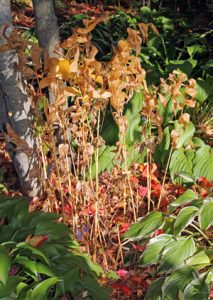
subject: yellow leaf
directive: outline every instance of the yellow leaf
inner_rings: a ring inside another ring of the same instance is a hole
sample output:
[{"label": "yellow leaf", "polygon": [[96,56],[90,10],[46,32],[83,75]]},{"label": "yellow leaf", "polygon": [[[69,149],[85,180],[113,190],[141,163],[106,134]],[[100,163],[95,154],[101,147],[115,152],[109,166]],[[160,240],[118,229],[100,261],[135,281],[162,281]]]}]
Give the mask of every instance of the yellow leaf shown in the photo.
[{"label": "yellow leaf", "polygon": [[62,73],[62,78],[67,81],[68,79],[69,81],[70,69],[70,64],[68,60],[64,59],[60,59],[58,65],[59,63],[59,68],[61,75]]},{"label": "yellow leaf", "polygon": [[70,94],[70,96],[81,96],[81,90],[80,92],[77,88],[73,87],[68,86],[64,87],[64,91]]},{"label": "yellow leaf", "polygon": [[88,102],[89,100],[89,99],[88,95],[85,95],[82,99],[83,102]]},{"label": "yellow leaf", "polygon": [[95,78],[95,81],[101,85],[103,85],[103,76],[99,75]]}]

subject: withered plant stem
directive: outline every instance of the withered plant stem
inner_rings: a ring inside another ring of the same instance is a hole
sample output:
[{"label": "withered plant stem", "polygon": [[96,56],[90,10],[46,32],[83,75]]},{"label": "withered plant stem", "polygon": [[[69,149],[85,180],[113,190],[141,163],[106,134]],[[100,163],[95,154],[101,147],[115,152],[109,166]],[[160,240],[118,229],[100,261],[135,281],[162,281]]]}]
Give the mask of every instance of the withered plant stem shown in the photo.
[{"label": "withered plant stem", "polygon": [[162,198],[163,192],[164,187],[167,174],[169,166],[171,159],[171,157],[173,150],[172,146],[169,153],[169,156],[167,162],[165,171],[162,183],[161,190],[158,202],[157,209],[161,208],[160,207],[161,202]]},{"label": "withered plant stem", "polygon": [[[98,173],[99,167],[99,160],[98,162],[99,154],[99,149],[97,144],[95,154],[96,177],[96,194],[95,211],[95,215],[94,232],[94,253],[96,258],[98,233],[99,223],[99,219],[98,221],[99,215],[99,205],[98,201],[99,187],[99,171]],[[97,141],[99,141],[100,121],[100,108],[98,111],[97,128]]]}]

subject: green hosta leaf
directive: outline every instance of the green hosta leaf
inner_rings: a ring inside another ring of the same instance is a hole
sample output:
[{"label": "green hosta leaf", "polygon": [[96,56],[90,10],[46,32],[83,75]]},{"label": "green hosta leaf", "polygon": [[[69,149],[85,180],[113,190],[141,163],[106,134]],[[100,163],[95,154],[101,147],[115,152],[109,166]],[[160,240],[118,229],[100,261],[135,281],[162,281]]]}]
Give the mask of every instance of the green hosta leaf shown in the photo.
[{"label": "green hosta leaf", "polygon": [[135,93],[132,98],[125,107],[124,112],[124,116],[127,118],[128,122],[128,126],[127,131],[125,137],[125,141],[127,145],[133,144],[137,141],[141,141],[142,137],[141,132],[142,125],[141,122],[141,111],[143,104],[144,98],[142,93]]},{"label": "green hosta leaf", "polygon": [[29,226],[35,226],[39,223],[43,223],[57,220],[61,216],[55,213],[49,213],[38,211],[30,213],[29,224]]},{"label": "green hosta leaf", "polygon": [[86,275],[83,279],[83,289],[87,291],[89,295],[93,300],[100,299],[101,296],[101,300],[110,300],[109,294],[108,294],[107,290],[99,285],[93,278],[93,277]]},{"label": "green hosta leaf", "polygon": [[[58,285],[57,283],[56,291],[54,299],[56,299],[60,298],[59,295],[60,297],[62,293],[69,292],[68,294],[70,295],[71,294],[72,295],[72,299],[78,299],[80,294],[85,290],[83,286],[82,281],[83,277],[80,275],[82,274],[80,269],[78,268],[72,268],[66,273],[62,281],[61,278]],[[84,293],[87,294],[87,292]],[[84,298],[87,299],[87,297]]]},{"label": "green hosta leaf", "polygon": [[63,281],[60,281],[59,284],[61,288],[61,291],[70,292],[72,292],[71,293],[73,297],[77,297],[82,291],[82,284],[80,275],[80,271],[79,267],[75,267],[68,271],[64,276]]},{"label": "green hosta leaf", "polygon": [[163,113],[163,126],[165,127],[173,118],[174,113],[172,103],[172,98],[171,96],[167,103],[165,109]]},{"label": "green hosta leaf", "polygon": [[201,208],[199,214],[199,220],[200,226],[202,230],[206,230],[207,228],[213,224],[213,202],[206,202]]},{"label": "green hosta leaf", "polygon": [[210,76],[205,79],[207,80],[198,79],[196,83],[196,98],[199,102],[203,103],[207,98],[213,94],[213,77],[210,77]]},{"label": "green hosta leaf", "polygon": [[208,252],[204,250],[205,251],[200,251],[187,260],[187,265],[191,266],[195,266],[196,268],[199,267],[197,268],[202,268],[209,265],[210,263],[210,259],[207,253],[208,253]]},{"label": "green hosta leaf", "polygon": [[150,240],[150,241],[142,255],[141,254],[140,262],[143,266],[157,263],[159,259],[160,255],[161,252],[165,245],[166,244],[170,241],[172,236],[170,236],[172,235],[162,234]]},{"label": "green hosta leaf", "polygon": [[8,273],[10,269],[11,264],[11,260],[7,251],[1,244],[0,247],[0,281],[5,285],[7,281],[8,275]]},{"label": "green hosta leaf", "polygon": [[37,262],[33,261],[27,257],[23,256],[16,256],[14,260],[14,263],[18,264],[22,266],[26,269],[30,271],[32,274],[37,275],[37,270],[36,263]]},{"label": "green hosta leaf", "polygon": [[198,148],[204,146],[205,144],[201,139],[197,137],[193,137],[192,140],[194,147]]},{"label": "green hosta leaf", "polygon": [[183,291],[186,285],[194,279],[197,275],[193,268],[189,266],[182,266],[173,271],[171,275],[167,277],[163,285],[162,289],[163,299],[170,300],[178,299],[179,290]]},{"label": "green hosta leaf", "polygon": [[204,145],[196,151],[195,157],[194,160],[194,176],[199,177],[205,176],[208,180],[213,180],[213,148],[207,145]]},{"label": "green hosta leaf", "polygon": [[46,275],[50,277],[55,277],[56,275],[56,274],[53,268],[51,268],[48,266],[42,263],[38,262],[36,263],[37,271],[38,273]]},{"label": "green hosta leaf", "polygon": [[124,238],[133,239],[140,239],[141,237],[145,237],[157,229],[162,225],[164,221],[164,217],[163,213],[157,211],[149,213],[147,216],[144,217],[138,222],[132,225],[131,226],[129,230],[124,234]]},{"label": "green hosta leaf", "polygon": [[206,51],[206,47],[205,45],[195,44],[191,45],[193,46],[189,46],[188,45],[187,50],[189,54],[191,58],[192,57],[197,53],[202,53]]},{"label": "green hosta leaf", "polygon": [[186,203],[198,198],[198,195],[193,191],[189,189],[185,191],[185,192],[169,205],[169,212],[173,212],[176,208],[185,204]]},{"label": "green hosta leaf", "polygon": [[164,276],[163,278],[160,278],[151,283],[151,285],[149,287],[145,297],[144,300],[162,300],[162,287],[165,280]]},{"label": "green hosta leaf", "polygon": [[203,278],[196,278],[198,279],[194,279],[192,282],[187,285],[184,291],[184,299],[191,300],[207,300],[209,297],[209,288]]},{"label": "green hosta leaf", "polygon": [[[103,145],[103,146],[99,148],[98,161],[98,174],[106,170],[106,169],[109,170],[113,167],[113,160],[115,156],[115,151],[114,153],[115,147],[116,146],[107,146]],[[94,179],[96,175],[96,162],[94,161],[91,167],[91,170],[90,170],[92,178]]]},{"label": "green hosta leaf", "polygon": [[68,227],[64,224],[62,223],[50,222],[46,223],[46,222],[44,223],[39,223],[36,227],[34,233],[35,236],[46,235],[48,236],[48,239],[57,241],[61,239],[64,241],[66,241],[69,237],[69,231]]},{"label": "green hosta leaf", "polygon": [[166,166],[168,159],[170,151],[170,140],[171,140],[170,136],[170,132],[169,127],[166,127],[164,130],[163,134],[162,141],[159,145],[156,146],[154,154],[154,158],[157,163],[159,163],[159,162],[164,166]]},{"label": "green hosta leaf", "polygon": [[42,251],[41,250],[30,245],[25,242],[22,242],[18,244],[17,243],[16,248],[18,250],[23,250],[21,249],[28,250],[29,250],[30,254],[36,257],[38,257],[42,259],[43,261],[49,265],[50,265],[50,261],[47,255]]},{"label": "green hosta leaf", "polygon": [[193,163],[194,151],[189,149],[190,150],[186,150],[182,148],[175,150],[172,155],[170,165],[169,167],[171,176],[173,182],[179,184],[190,182],[192,181],[190,179],[188,182],[188,180],[178,176],[177,178],[177,176],[180,172],[184,172],[188,173],[192,178],[193,174]]},{"label": "green hosta leaf", "polygon": [[188,145],[188,144],[192,138],[195,132],[195,127],[193,123],[191,122],[189,122],[186,127],[186,128],[181,130],[181,134],[178,141],[177,145],[177,149],[178,149],[184,146]]},{"label": "green hosta leaf", "polygon": [[162,254],[162,257],[159,268],[159,271],[164,271],[172,269],[184,263],[185,260],[194,254],[195,250],[195,244],[192,238],[181,238],[176,241],[172,242],[171,242],[167,245],[165,247]]},{"label": "green hosta leaf", "polygon": [[7,281],[6,284],[7,285],[0,284],[0,299],[2,299],[4,297],[12,295],[12,294],[15,290],[18,285],[22,280],[20,277],[16,276],[9,276]]},{"label": "green hosta leaf", "polygon": [[186,172],[180,172],[176,174],[178,176],[184,179],[185,182],[194,183],[195,183],[195,180],[192,175]]},{"label": "green hosta leaf", "polygon": [[186,60],[170,60],[169,65],[168,63],[167,69],[168,73],[172,73],[172,71],[178,69],[189,76],[190,76],[191,73],[193,68],[193,64],[190,60],[190,59]]},{"label": "green hosta leaf", "polygon": [[174,224],[174,228],[173,231],[174,235],[179,235],[183,229],[187,227],[192,221],[196,215],[199,209],[193,206],[189,206],[191,207],[186,207],[181,210],[178,215]]},{"label": "green hosta leaf", "polygon": [[31,291],[30,295],[31,299],[36,300],[44,300],[48,299],[48,290],[52,287],[58,282],[58,278],[57,277],[54,277],[46,279],[45,280],[36,285],[36,287]]}]

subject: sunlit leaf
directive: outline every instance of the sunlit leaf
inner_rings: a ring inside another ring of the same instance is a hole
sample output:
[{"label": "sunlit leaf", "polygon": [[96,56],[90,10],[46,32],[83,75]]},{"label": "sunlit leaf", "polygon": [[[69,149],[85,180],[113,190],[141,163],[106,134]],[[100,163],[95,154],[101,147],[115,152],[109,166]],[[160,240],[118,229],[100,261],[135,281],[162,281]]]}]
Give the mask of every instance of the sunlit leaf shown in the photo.
[{"label": "sunlit leaf", "polygon": [[173,271],[171,275],[167,277],[162,287],[163,299],[173,300],[174,299],[178,299],[178,296],[179,290],[183,291],[186,285],[194,279],[197,275],[193,268],[189,266],[182,266]]},{"label": "sunlit leaf", "polygon": [[163,234],[153,238],[152,238],[146,247],[145,251],[143,253],[140,258],[140,264],[144,265],[143,266],[157,263],[158,262],[160,258],[160,254],[166,243],[167,243],[171,240],[172,236],[171,235]]},{"label": "sunlit leaf", "polygon": [[58,282],[58,278],[57,277],[54,277],[46,279],[45,280],[36,285],[36,286],[32,291],[30,295],[31,299],[38,300],[46,300],[48,297],[48,290],[52,287]]},{"label": "sunlit leaf", "polygon": [[173,269],[178,266],[183,264],[184,261],[195,253],[195,244],[193,239],[191,238],[181,238],[177,240],[172,242],[171,242],[167,245],[165,247],[162,254],[162,258],[160,262],[159,271],[165,271]]},{"label": "sunlit leaf", "polygon": [[209,226],[213,225],[213,202],[206,202],[201,208],[199,212],[199,221],[201,229],[204,230],[208,229]]},{"label": "sunlit leaf", "polygon": [[172,212],[178,207],[181,206],[190,201],[198,198],[198,195],[193,191],[189,189],[187,190],[180,196],[174,201],[169,205],[169,211]]},{"label": "sunlit leaf", "polygon": [[190,300],[204,300],[208,299],[209,295],[209,288],[208,286],[203,279],[204,278],[197,278],[190,282],[186,287],[184,291],[184,295],[185,299]]},{"label": "sunlit leaf", "polygon": [[191,207],[186,207],[181,210],[178,215],[174,224],[174,228],[173,229],[174,235],[179,235],[183,229],[189,225],[192,221],[196,215],[199,209],[193,206],[189,206]]},{"label": "sunlit leaf", "polygon": [[1,244],[0,246],[0,281],[5,285],[7,281],[8,275],[10,268],[11,264],[11,260],[7,251]]},{"label": "sunlit leaf", "polygon": [[125,233],[123,237],[125,238],[132,239],[139,239],[143,237],[145,237],[156,230],[157,229],[162,225],[164,221],[164,217],[163,213],[156,211],[149,213],[148,215],[144,217],[138,222],[132,225],[131,226],[129,230]]}]

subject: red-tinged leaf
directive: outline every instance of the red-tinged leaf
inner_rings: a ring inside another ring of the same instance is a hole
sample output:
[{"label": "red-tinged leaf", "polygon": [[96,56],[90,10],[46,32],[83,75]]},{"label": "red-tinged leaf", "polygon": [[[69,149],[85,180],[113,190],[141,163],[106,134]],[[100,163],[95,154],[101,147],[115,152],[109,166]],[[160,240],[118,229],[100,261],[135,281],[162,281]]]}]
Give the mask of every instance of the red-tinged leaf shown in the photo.
[{"label": "red-tinged leaf", "polygon": [[42,245],[47,239],[48,241],[48,236],[46,235],[35,236],[29,235],[25,240],[25,242],[31,245],[31,246],[38,247]]},{"label": "red-tinged leaf", "polygon": [[124,233],[129,229],[130,225],[129,223],[125,223],[121,225],[120,228],[120,233]]},{"label": "red-tinged leaf", "polygon": [[143,197],[147,196],[148,192],[148,191],[147,187],[140,186],[138,190],[138,194],[142,197]]},{"label": "red-tinged leaf", "polygon": [[72,209],[70,205],[68,204],[67,203],[64,207],[64,213],[68,215],[71,215],[72,213]]},{"label": "red-tinged leaf", "polygon": [[213,289],[211,289],[210,294],[210,299],[213,299]]},{"label": "red-tinged leaf", "polygon": [[160,208],[164,208],[167,207],[170,202],[170,200],[169,199],[165,197],[166,198],[162,198],[160,205]]},{"label": "red-tinged leaf", "polygon": [[118,290],[116,289],[120,289],[120,284],[118,283],[113,283],[112,286],[112,288]]},{"label": "red-tinged leaf", "polygon": [[198,183],[202,186],[206,188],[210,188],[213,187],[213,183],[204,177],[203,176],[198,179]]},{"label": "red-tinged leaf", "polygon": [[142,246],[132,243],[131,243],[133,248],[138,251],[140,252],[145,251],[143,250],[147,247],[144,245],[140,245]]},{"label": "red-tinged leaf", "polygon": [[164,233],[164,230],[162,229],[158,229],[153,233],[153,237],[155,237]]},{"label": "red-tinged leaf", "polygon": [[147,281],[148,280],[142,279],[141,280],[140,285],[143,287],[147,288],[149,285]]},{"label": "red-tinged leaf", "polygon": [[139,180],[137,177],[133,176],[130,177],[130,182],[132,182],[138,184]]},{"label": "red-tinged leaf", "polygon": [[129,296],[133,293],[132,292],[131,288],[126,285],[122,285],[121,288],[121,289],[123,292],[125,294]]},{"label": "red-tinged leaf", "polygon": [[153,182],[151,184],[151,188],[154,190],[161,190],[162,186],[160,184]]},{"label": "red-tinged leaf", "polygon": [[206,189],[202,188],[200,192],[200,194],[202,198],[206,198],[209,194]]},{"label": "red-tinged leaf", "polygon": [[84,215],[93,215],[94,216],[96,212],[96,209],[95,204],[91,204],[93,205],[86,206],[83,211]]}]

